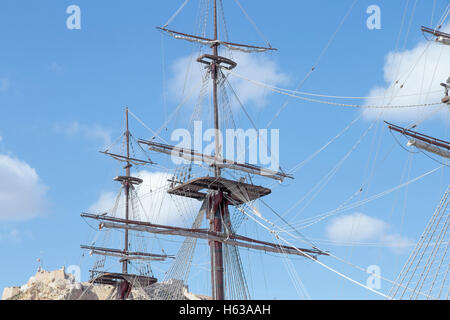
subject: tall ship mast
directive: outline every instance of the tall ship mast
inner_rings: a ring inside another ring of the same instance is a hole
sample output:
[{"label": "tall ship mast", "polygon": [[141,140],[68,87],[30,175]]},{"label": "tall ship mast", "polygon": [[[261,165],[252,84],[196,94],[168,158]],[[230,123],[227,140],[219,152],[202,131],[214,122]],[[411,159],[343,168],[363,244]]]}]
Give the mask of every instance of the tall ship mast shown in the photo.
[{"label": "tall ship mast", "polygon": [[[205,176],[180,184],[167,192],[184,197],[190,197],[202,201],[202,208],[206,209],[206,218],[209,222],[208,235],[218,236],[216,240],[209,240],[211,265],[211,276],[212,298],[216,300],[222,300],[226,299],[225,292],[223,246],[225,239],[233,239],[229,244],[237,246],[248,246],[259,250],[302,255],[303,251],[315,255],[321,255],[326,253],[315,249],[298,249],[298,252],[287,246],[282,246],[271,243],[265,243],[239,236],[232,231],[233,227],[230,220],[229,206],[239,206],[269,194],[271,190],[266,188],[238,181],[228,180],[221,176],[221,169],[226,168],[262,175],[266,174],[270,177],[281,181],[286,178],[293,178],[281,172],[277,172],[246,164],[227,160],[222,158],[219,134],[221,130],[220,126],[218,94],[219,86],[219,77],[222,68],[229,70],[233,69],[238,65],[235,61],[219,55],[219,47],[223,45],[251,51],[260,51],[277,50],[271,47],[261,47],[224,41],[218,38],[218,15],[217,0],[213,0],[213,39],[201,37],[160,27],[159,29],[174,36],[190,41],[199,41],[208,43],[212,50],[212,54],[204,54],[197,58],[197,62],[206,65],[210,75],[212,83],[213,118],[215,137],[215,147],[213,156],[199,154],[192,150],[177,149],[172,146],[162,146],[149,141],[139,140],[141,144],[148,146],[150,150],[166,153],[175,151],[183,157],[188,156],[194,160],[207,161],[214,169],[214,177]],[[198,192],[203,189],[207,191],[203,193]],[[196,231],[190,230],[186,232],[196,233]]]},{"label": "tall ship mast", "polygon": [[[201,206],[192,226],[187,228],[134,220],[126,212],[125,217],[121,218],[99,215],[83,214],[82,217],[98,220],[102,229],[117,229],[125,231],[125,243],[127,243],[127,236],[129,231],[146,232],[158,235],[171,235],[187,237],[176,256],[174,264],[166,274],[167,280],[173,280],[170,274],[181,267],[175,264],[187,265],[193,254],[193,240],[203,239],[208,241],[210,255],[210,267],[211,299],[220,300],[234,298],[227,291],[233,290],[233,286],[238,286],[243,290],[237,298],[250,299],[242,268],[238,248],[245,248],[263,252],[297,256],[314,259],[327,253],[315,247],[303,248],[260,240],[241,235],[236,232],[230,214],[230,207],[235,207],[237,211],[251,210],[254,214],[258,214],[251,203],[271,193],[269,188],[253,184],[251,176],[256,176],[281,182],[285,179],[293,179],[291,175],[284,173],[281,169],[277,171],[246,162],[239,162],[223,157],[220,135],[222,120],[220,114],[219,93],[223,88],[226,78],[222,70],[231,70],[238,66],[236,62],[219,54],[220,47],[247,52],[260,52],[277,50],[270,46],[264,47],[225,41],[218,37],[218,0],[213,0],[213,38],[208,38],[168,29],[167,25],[158,29],[176,38],[193,42],[198,42],[211,48],[211,53],[203,54],[197,58],[197,62],[205,66],[207,73],[211,80],[212,92],[212,111],[214,135],[214,151],[210,154],[205,154],[196,150],[160,143],[153,140],[138,139],[138,143],[151,151],[165,154],[180,158],[192,164],[208,165],[214,174],[183,180],[174,176],[171,182],[171,186],[167,193],[171,195],[201,201]],[[124,187],[127,200],[129,187],[142,181],[130,176],[129,152],[126,156],[120,158],[126,161],[126,176],[116,178]],[[223,176],[224,171],[238,172],[248,178],[228,179]],[[232,284],[226,278],[227,273],[233,272],[237,284]],[[122,274],[127,274],[128,259],[124,258]],[[201,222],[206,219],[208,228],[200,228]],[[123,254],[130,255],[127,245],[125,245]],[[154,258],[168,258],[160,255]],[[185,259],[180,262],[179,256]]]},{"label": "tall ship mast", "polygon": [[[153,275],[150,263],[152,261],[162,261],[173,257],[166,254],[154,253],[146,252],[146,244],[138,239],[138,244],[132,242],[130,231],[125,229],[123,235],[123,248],[100,247],[93,244],[89,245],[82,245],[81,248],[85,250],[89,250],[90,255],[95,255],[99,257],[91,271],[91,283],[96,284],[107,284],[117,286],[117,298],[123,300],[128,298],[134,285],[145,288],[157,282],[157,280]],[[121,189],[116,199],[116,203],[110,212],[105,212],[101,214],[82,213],[81,218],[98,219],[102,218],[115,220],[118,219],[126,221],[130,219],[137,219],[141,218],[138,210],[136,187],[143,183],[143,179],[131,175],[131,168],[134,166],[150,165],[154,164],[149,158],[145,160],[134,158],[130,156],[131,139],[132,135],[129,129],[129,111],[127,107],[125,110],[125,131],[122,136],[125,146],[125,154],[118,154],[109,152],[110,147],[101,153],[110,157],[124,165],[124,175],[116,176],[113,180],[121,184]],[[105,258],[107,257],[118,259],[122,266],[121,272],[105,270]],[[139,273],[131,272],[129,266],[133,263],[137,263]],[[119,217],[123,213],[123,220]]]}]

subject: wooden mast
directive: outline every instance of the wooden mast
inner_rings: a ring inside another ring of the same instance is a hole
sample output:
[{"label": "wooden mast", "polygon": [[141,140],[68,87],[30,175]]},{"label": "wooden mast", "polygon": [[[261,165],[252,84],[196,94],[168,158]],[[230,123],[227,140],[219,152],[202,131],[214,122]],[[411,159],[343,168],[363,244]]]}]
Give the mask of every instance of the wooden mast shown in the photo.
[{"label": "wooden mast", "polygon": [[[210,46],[213,54],[204,54],[197,58],[197,62],[207,65],[212,80],[213,120],[214,124],[215,150],[213,155],[199,153],[192,150],[138,139],[138,143],[147,145],[150,150],[183,158],[193,162],[198,161],[206,163],[214,168],[214,177],[207,176],[194,179],[187,182],[172,180],[172,186],[167,192],[175,195],[197,199],[202,201],[206,209],[206,218],[209,222],[208,230],[181,228],[176,228],[169,226],[146,224],[141,222],[126,220],[117,220],[113,222],[100,222],[100,228],[114,228],[141,231],[157,234],[169,234],[202,239],[207,239],[210,247],[211,284],[212,296],[214,300],[225,300],[224,261],[223,244],[254,249],[269,252],[284,253],[305,256],[301,252],[308,252],[314,255],[327,255],[322,250],[312,250],[288,247],[239,236],[232,232],[228,207],[230,205],[237,206],[257,199],[270,193],[270,189],[238,181],[224,179],[221,175],[222,168],[237,170],[252,174],[264,176],[281,181],[285,178],[293,178],[290,175],[245,163],[238,163],[223,158],[221,152],[220,118],[218,96],[220,68],[224,68],[230,70],[236,67],[236,63],[228,58],[219,56],[219,46],[223,45],[228,48],[250,52],[260,52],[277,49],[225,42],[218,38],[218,11],[217,0],[213,0],[213,30],[214,35],[213,39],[206,38],[175,31],[164,28],[159,29],[178,39],[197,42]],[[106,220],[102,217],[86,216],[93,219]],[[207,189],[207,193],[201,192]]]},{"label": "wooden mast", "polygon": [[[209,241],[211,258],[211,276],[212,296],[214,300],[225,300],[224,282],[223,252],[222,243],[218,241]],[[220,146],[219,135],[220,131],[219,122],[219,116],[217,92],[218,90],[218,68],[217,61],[214,59],[211,64],[211,76],[213,83],[213,94],[214,116],[215,142],[215,157],[217,160],[220,156]],[[221,189],[219,191],[211,193],[214,200],[218,199],[219,203],[213,215],[210,220],[210,232],[222,232],[222,221],[224,221],[223,216],[227,206],[223,200],[223,195]],[[218,40],[217,19],[217,0],[214,0],[214,41]],[[218,57],[218,51],[219,43],[215,42],[212,46],[213,52],[213,57]],[[221,171],[219,167],[215,166],[214,168],[216,177],[220,177]]]},{"label": "wooden mast", "polygon": [[[90,270],[91,274],[91,282],[96,283],[119,284],[119,295],[120,299],[126,299],[131,289],[133,281],[137,281],[144,286],[157,282],[157,279],[152,276],[131,274],[128,267],[129,262],[138,260],[145,261],[161,261],[170,258],[174,258],[174,256],[169,256],[165,254],[156,254],[130,251],[130,246],[129,233],[128,222],[130,219],[130,203],[131,193],[134,189],[134,186],[141,184],[143,180],[130,174],[133,163],[141,165],[154,164],[150,159],[144,160],[130,157],[131,135],[129,128],[129,111],[127,107],[125,110],[125,124],[126,130],[124,134],[126,145],[126,155],[111,153],[108,150],[100,152],[111,157],[116,160],[125,163],[125,175],[115,177],[114,180],[122,184],[124,189],[125,197],[124,241],[123,250],[111,248],[105,248],[81,245],[82,249],[90,250],[91,254],[120,258],[120,262],[122,265],[122,273],[117,273],[94,270]],[[100,216],[107,216],[106,212]]]},{"label": "wooden mast", "polygon": [[[125,135],[126,139],[127,159],[125,168],[126,172],[126,178],[123,182],[125,190],[125,219],[128,220],[129,218],[129,194],[130,186],[129,182],[130,174],[130,169],[131,165],[129,160],[130,156],[129,148],[130,146],[130,142],[129,138],[130,134],[129,130],[128,113],[128,106],[125,111],[126,129]],[[124,252],[128,252],[128,237],[129,235],[128,230],[125,230],[124,243]],[[128,272],[128,261],[125,257],[123,260],[122,273],[127,274]]]}]

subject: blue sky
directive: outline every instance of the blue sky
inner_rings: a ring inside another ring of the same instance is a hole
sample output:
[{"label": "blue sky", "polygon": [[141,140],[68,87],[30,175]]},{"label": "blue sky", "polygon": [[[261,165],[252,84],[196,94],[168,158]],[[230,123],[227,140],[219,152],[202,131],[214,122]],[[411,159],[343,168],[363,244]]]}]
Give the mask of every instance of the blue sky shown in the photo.
[{"label": "blue sky", "polygon": [[[36,258],[41,257],[45,269],[49,270],[71,265],[80,265],[84,281],[93,260],[83,256],[79,245],[88,241],[92,231],[78,215],[97,202],[102,193],[118,190],[112,179],[120,166],[96,152],[116,139],[122,133],[124,106],[128,107],[153,130],[158,129],[180,102],[178,81],[184,74],[179,62],[195,53],[196,46],[164,36],[154,28],[164,24],[183,1],[136,1],[131,2],[91,1],[42,1],[4,0],[0,3],[0,154],[3,166],[0,171],[0,187],[7,200],[0,199],[0,248],[4,261],[1,265],[0,287],[24,284],[37,268]],[[310,92],[343,96],[365,96],[383,93],[395,65],[399,74],[406,74],[405,94],[433,91],[447,78],[445,61],[450,49],[432,44],[424,57],[419,58],[424,40],[420,25],[435,26],[449,1],[409,1],[402,29],[402,19],[407,1],[360,1],[356,4],[301,90]],[[306,194],[342,159],[368,128],[367,134],[329,182],[299,215],[294,215],[308,200],[304,202],[286,217],[291,223],[335,209],[363,186],[363,190],[353,201],[370,197],[437,168],[440,164],[421,153],[409,153],[400,147],[381,121],[373,125],[376,115],[370,113],[362,116],[348,131],[314,159],[295,173],[295,179],[276,186],[265,201],[282,214]],[[260,56],[251,55],[236,72],[256,61],[254,70],[245,70],[247,77],[294,90],[315,63],[354,1],[240,1],[263,34],[278,51]],[[412,244],[418,239],[449,181],[448,170],[442,168],[419,181],[379,199],[338,215],[351,220],[361,214],[370,226],[379,225],[376,231]],[[290,169],[319,149],[362,113],[361,109],[333,106],[292,99],[270,128],[280,129],[280,161],[283,169]],[[349,245],[328,244],[340,221],[333,217],[301,231],[310,238],[318,240],[319,247],[360,266],[379,265],[383,277],[394,280],[412,247],[398,252],[389,247],[362,245],[387,240],[379,235],[361,235]],[[249,253],[242,253],[253,298],[299,299],[280,258]],[[293,264],[310,296],[315,299],[377,299],[382,298],[309,261],[294,258]],[[381,115],[381,120],[388,120],[407,126],[417,122],[421,132],[448,140],[448,108],[429,116],[428,110]],[[265,128],[288,97],[257,90],[244,101],[247,110],[258,128]],[[265,44],[233,1],[224,1],[226,20],[231,41]],[[195,32],[198,1],[192,0],[170,25],[173,29]],[[174,129],[187,127],[195,98],[187,104],[161,134],[167,141]],[[320,258],[324,262],[365,285],[368,275],[329,258]],[[81,30],[70,30],[66,28],[67,7],[73,3],[81,8]],[[198,274],[189,285],[193,292],[208,294],[207,283],[209,273],[199,268],[192,272]],[[369,30],[366,25],[368,6],[374,4],[381,8],[381,30]],[[133,118],[131,123],[135,137],[148,138],[152,135]],[[247,130],[251,126],[238,107],[234,107],[238,125]],[[267,237],[250,222],[240,230]],[[249,86],[236,82],[238,94],[248,95]],[[261,207],[262,214],[273,221],[278,220],[267,208]],[[432,75],[437,64],[439,70],[433,79],[416,80],[425,74]],[[389,61],[389,56],[396,48],[401,62]],[[408,104],[431,102],[416,97],[407,100]],[[391,285],[383,281],[380,292],[387,293]],[[208,255],[204,254],[197,258],[205,263]],[[441,99],[439,93],[425,99]],[[205,254],[207,248],[202,244],[199,250]],[[169,161],[155,155],[157,161]],[[272,182],[257,180],[266,185]],[[169,266],[162,263],[161,270]]]}]

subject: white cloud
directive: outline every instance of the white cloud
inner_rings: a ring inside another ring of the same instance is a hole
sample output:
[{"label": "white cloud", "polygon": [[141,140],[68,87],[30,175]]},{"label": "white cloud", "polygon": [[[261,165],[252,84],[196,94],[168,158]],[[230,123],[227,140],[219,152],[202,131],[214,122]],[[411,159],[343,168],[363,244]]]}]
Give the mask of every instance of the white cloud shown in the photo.
[{"label": "white cloud", "polygon": [[[365,101],[365,105],[410,105],[432,103],[439,102],[444,94],[444,90],[440,83],[445,82],[449,76],[450,64],[450,47],[433,42],[428,42],[424,40],[419,43],[412,49],[399,52],[390,52],[387,56],[384,68],[384,75],[385,85],[372,88],[369,95],[370,98]],[[365,112],[366,117],[371,119],[376,118],[381,114],[382,119],[392,120],[404,122],[409,122],[430,115],[434,112],[444,120],[449,108],[444,108],[440,111],[436,111],[440,106],[424,107],[380,109],[366,109]],[[450,23],[443,30],[449,33],[450,29]],[[439,91],[425,95],[415,95],[422,93],[434,92]]]},{"label": "white cloud", "polygon": [[341,216],[334,219],[327,225],[326,230],[329,239],[334,242],[352,242],[375,241],[379,242],[388,246],[396,252],[401,252],[402,250],[411,246],[412,241],[407,238],[395,233],[390,232],[391,226],[380,219],[371,217],[361,213],[353,213],[355,214]]},{"label": "white cloud", "polygon": [[[195,102],[201,90],[203,74],[205,73],[205,65],[200,63],[196,62],[198,55],[192,55],[178,59],[174,62],[171,68],[173,76],[168,82],[168,89],[170,96],[175,97],[179,99],[184,96],[191,95],[191,102]],[[276,86],[286,84],[289,80],[289,76],[280,71],[277,63],[273,60],[262,54],[258,54],[251,55],[239,52],[234,52],[232,59],[237,62],[237,66],[234,70],[241,75],[250,79],[255,79],[269,85]],[[239,98],[244,105],[251,103],[257,106],[261,107],[265,105],[270,91],[250,83],[240,78],[230,75],[229,80]],[[210,79],[208,83],[209,92],[211,92],[211,85]],[[233,96],[233,92],[229,92],[230,97]]]},{"label": "white cloud", "polygon": [[101,141],[104,147],[111,145],[111,135],[110,131],[104,128],[97,124],[91,125],[82,124],[76,121],[74,121],[68,124],[56,124],[55,127],[56,132],[62,133],[72,137],[80,135],[88,139],[97,141]]},{"label": "white cloud", "polygon": [[27,220],[43,214],[46,209],[48,204],[46,198],[46,194],[48,187],[42,184],[38,175],[35,170],[26,163],[20,160],[4,155],[0,155],[0,220],[7,221]]},{"label": "white cloud", "polygon": [[[171,182],[167,181],[173,177],[170,173],[158,172],[140,171],[139,177],[145,181],[137,189],[137,195],[141,202],[135,200],[135,207],[139,209],[132,212],[139,212],[139,217],[130,215],[130,219],[148,221],[157,224],[162,224],[180,226],[190,226],[200,207],[201,202],[191,199],[170,195],[166,192]],[[110,192],[102,192],[98,200],[88,208],[90,212],[99,214],[107,212],[111,216],[115,204],[118,193]],[[124,192],[122,192],[115,216],[124,218]],[[143,212],[142,206],[146,210]]]},{"label": "white cloud", "polygon": [[388,227],[386,223],[381,220],[367,216],[361,213],[355,213],[351,215],[345,215],[334,219],[327,227],[327,233],[330,239],[338,241],[363,241],[376,238],[376,237],[385,232]]},{"label": "white cloud", "polygon": [[112,208],[113,208],[115,203],[116,193],[112,192],[102,192],[98,200],[88,208],[90,212],[100,213],[111,212]]}]

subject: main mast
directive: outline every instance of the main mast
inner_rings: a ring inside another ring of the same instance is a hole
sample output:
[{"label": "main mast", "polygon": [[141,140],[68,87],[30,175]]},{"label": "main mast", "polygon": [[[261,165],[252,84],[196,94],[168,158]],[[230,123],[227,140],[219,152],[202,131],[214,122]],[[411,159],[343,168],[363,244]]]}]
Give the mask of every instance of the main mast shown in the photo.
[{"label": "main mast", "polygon": [[[217,80],[218,72],[218,66],[215,61],[211,65],[211,76],[213,83],[213,95],[214,117],[215,141],[215,156],[216,158],[220,157],[220,152],[221,148],[219,138],[220,129],[219,124],[218,99],[218,78]],[[217,0],[214,0],[214,42],[212,46],[213,52],[213,57],[218,57],[218,48],[220,44],[217,42],[218,38],[217,13]],[[215,176],[218,177],[220,176],[220,168],[217,166],[215,166]]]},{"label": "main mast", "polygon": [[[219,46],[223,45],[232,50],[240,50],[246,52],[262,52],[276,49],[270,47],[261,47],[224,41],[218,36],[218,11],[217,0],[213,0],[213,38],[207,38],[166,29],[167,25],[159,29],[170,34],[175,38],[202,43],[211,47],[213,54],[204,54],[197,58],[197,62],[207,65],[212,81],[212,89],[215,147],[214,155],[200,154],[192,150],[156,143],[151,141],[139,140],[139,143],[148,145],[150,150],[179,156],[192,161],[199,161],[208,163],[214,170],[214,177],[205,177],[194,179],[185,183],[181,183],[167,191],[171,194],[202,200],[206,209],[206,217],[209,221],[209,235],[208,242],[210,247],[211,269],[211,279],[212,299],[221,300],[225,299],[224,262],[223,245],[247,246],[249,243],[230,243],[229,239],[235,236],[232,230],[228,206],[238,206],[257,199],[270,193],[270,189],[239,181],[227,180],[221,176],[221,169],[225,168],[268,177],[281,181],[285,178],[293,178],[281,172],[274,171],[245,163],[239,163],[223,158],[221,150],[220,118],[218,97],[220,69],[224,68],[230,70],[237,66],[236,62],[219,55]],[[255,247],[252,243],[251,247],[260,250],[274,250],[281,253],[286,249],[274,244],[264,243],[264,247]],[[200,236],[196,230],[188,233],[183,233],[195,237]],[[326,254],[318,250],[313,250],[315,255]],[[246,240],[254,243],[254,239],[245,238]],[[154,229],[148,232],[158,232]],[[207,193],[200,192],[206,189]]]},{"label": "main mast", "polygon": [[[209,241],[211,256],[211,280],[213,299],[218,300],[224,300],[225,296],[224,285],[224,276],[222,243],[217,241]],[[219,136],[220,132],[219,123],[218,100],[217,96],[218,94],[218,67],[215,59],[214,59],[210,67],[212,82],[213,80],[213,96],[214,118],[215,140],[215,157],[217,161],[220,156],[220,145]],[[224,210],[227,204],[223,203],[219,204],[213,216],[210,220],[210,231],[215,232],[222,232],[222,225]],[[214,42],[212,46],[214,58],[218,58],[218,51],[219,43],[217,42],[218,38],[217,21],[217,0],[214,0]],[[216,177],[220,177],[221,173],[219,166],[214,167]],[[215,192],[215,197],[223,199],[222,193],[221,189],[217,192]]]}]

